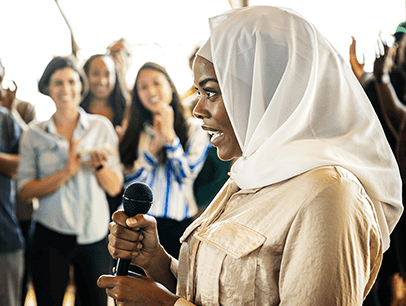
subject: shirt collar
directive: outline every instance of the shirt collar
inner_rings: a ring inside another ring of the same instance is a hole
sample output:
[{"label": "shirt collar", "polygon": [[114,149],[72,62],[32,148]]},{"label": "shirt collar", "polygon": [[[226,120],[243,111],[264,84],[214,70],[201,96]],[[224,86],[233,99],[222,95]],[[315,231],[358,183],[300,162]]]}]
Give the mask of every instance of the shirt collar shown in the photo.
[{"label": "shirt collar", "polygon": [[[87,115],[87,114],[82,108],[78,106],[77,110],[79,113],[79,119],[78,124],[75,130],[75,134],[79,132],[81,134],[80,135],[89,128],[89,121]],[[45,122],[44,130],[49,133],[56,134],[58,134],[56,128],[54,119],[54,115],[53,114],[49,120]]]}]

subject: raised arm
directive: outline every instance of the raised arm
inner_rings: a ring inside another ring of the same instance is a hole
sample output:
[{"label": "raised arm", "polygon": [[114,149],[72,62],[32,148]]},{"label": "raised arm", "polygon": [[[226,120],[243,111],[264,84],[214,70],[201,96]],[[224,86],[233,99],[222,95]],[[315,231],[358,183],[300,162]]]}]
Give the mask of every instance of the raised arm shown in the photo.
[{"label": "raised arm", "polygon": [[388,126],[397,137],[398,135],[400,125],[406,113],[406,106],[401,103],[390,81],[389,74],[392,64],[392,52],[394,47],[390,48],[385,44],[381,42],[383,45],[384,51],[383,55],[378,54],[375,60],[373,73],[376,80],[376,86],[379,102],[383,111],[384,117]]}]

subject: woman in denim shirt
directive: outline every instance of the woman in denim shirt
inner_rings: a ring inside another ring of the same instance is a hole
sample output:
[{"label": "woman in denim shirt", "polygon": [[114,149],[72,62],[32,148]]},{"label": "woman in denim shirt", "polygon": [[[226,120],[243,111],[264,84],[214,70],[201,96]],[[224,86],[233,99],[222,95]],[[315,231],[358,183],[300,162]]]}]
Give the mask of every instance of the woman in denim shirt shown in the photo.
[{"label": "woman in denim shirt", "polygon": [[32,246],[29,251],[29,260],[36,297],[38,305],[62,305],[63,299],[68,278],[69,265],[73,263],[75,270],[75,281],[79,298],[84,305],[107,305],[107,298],[104,292],[96,287],[96,279],[102,273],[108,273],[110,259],[107,250],[107,239],[109,210],[105,192],[114,197],[121,190],[122,176],[117,150],[118,139],[113,126],[106,117],[88,114],[78,106],[87,87],[86,78],[69,57],[56,57],[47,66],[39,82],[39,91],[51,97],[56,106],[56,111],[49,120],[31,125],[21,138],[21,160],[18,171],[18,186],[20,198],[24,201],[34,198],[39,198],[39,207],[34,216],[36,226]]}]

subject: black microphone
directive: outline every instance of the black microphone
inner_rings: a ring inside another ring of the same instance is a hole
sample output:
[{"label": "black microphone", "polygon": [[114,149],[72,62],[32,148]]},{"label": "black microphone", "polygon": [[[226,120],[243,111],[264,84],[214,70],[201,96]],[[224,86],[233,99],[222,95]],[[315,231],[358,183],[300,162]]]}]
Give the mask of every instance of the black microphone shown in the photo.
[{"label": "black microphone", "polygon": [[[140,182],[135,182],[128,186],[125,190],[123,196],[123,201],[124,211],[128,217],[132,217],[138,214],[146,214],[152,206],[153,200],[153,196],[152,191],[148,185],[144,183]],[[131,260],[127,259],[122,259],[118,258],[115,271],[115,275],[127,275],[129,268]]]}]

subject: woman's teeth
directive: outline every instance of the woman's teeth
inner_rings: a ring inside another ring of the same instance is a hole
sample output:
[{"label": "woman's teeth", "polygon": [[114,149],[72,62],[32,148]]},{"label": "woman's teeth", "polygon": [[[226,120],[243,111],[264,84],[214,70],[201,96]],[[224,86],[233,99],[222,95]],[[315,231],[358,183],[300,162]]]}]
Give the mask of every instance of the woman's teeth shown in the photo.
[{"label": "woman's teeth", "polygon": [[215,131],[209,131],[208,134],[213,137],[216,137],[224,135],[224,134],[223,132]]}]

